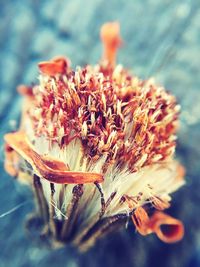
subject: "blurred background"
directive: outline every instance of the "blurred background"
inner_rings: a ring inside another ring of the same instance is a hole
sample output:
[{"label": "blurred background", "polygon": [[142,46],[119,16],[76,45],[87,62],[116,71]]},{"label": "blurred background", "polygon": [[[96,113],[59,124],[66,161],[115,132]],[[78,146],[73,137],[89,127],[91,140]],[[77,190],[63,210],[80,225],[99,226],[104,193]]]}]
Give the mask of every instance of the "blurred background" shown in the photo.
[{"label": "blurred background", "polygon": [[[200,266],[200,102],[200,0],[84,0],[49,0],[45,1],[33,0],[0,0],[0,146],[1,150],[0,207],[0,267],[33,267],[37,266],[46,267],[106,266],[161,267],[193,267]],[[73,66],[97,63],[101,56],[101,44],[99,38],[99,31],[101,24],[107,21],[119,21],[121,25],[121,34],[124,40],[124,45],[119,54],[118,62],[131,69],[133,73],[142,78],[153,76],[157,82],[163,85],[175,95],[182,106],[181,123],[177,152],[177,156],[187,169],[186,185],[174,194],[172,205],[168,213],[184,221],[186,231],[184,239],[177,244],[169,245],[162,243],[154,236],[143,237],[135,233],[133,226],[116,233],[101,241],[91,250],[85,254],[81,255],[71,248],[65,248],[53,251],[38,245],[37,241],[28,235],[24,227],[25,218],[34,208],[32,200],[32,195],[29,189],[19,184],[6,174],[3,168],[3,134],[16,128],[19,120],[21,99],[16,92],[16,85],[37,83],[38,70],[37,65],[38,61],[47,60],[56,55],[65,55],[71,59]],[[11,213],[5,214],[15,207],[19,207]]]}]

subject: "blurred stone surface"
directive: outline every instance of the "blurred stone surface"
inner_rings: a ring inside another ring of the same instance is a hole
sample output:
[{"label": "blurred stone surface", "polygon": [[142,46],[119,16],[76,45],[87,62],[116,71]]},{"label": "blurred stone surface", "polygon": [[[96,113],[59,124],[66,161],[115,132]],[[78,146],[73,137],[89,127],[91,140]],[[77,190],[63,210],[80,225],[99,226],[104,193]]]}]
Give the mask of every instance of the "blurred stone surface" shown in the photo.
[{"label": "blurred stone surface", "polygon": [[[67,266],[72,267],[81,266],[92,267],[103,266],[166,267],[191,267],[200,266],[200,139],[200,4],[198,0],[138,0],[132,1],[116,0],[67,0],[50,1],[26,0],[0,0],[0,93],[0,148],[1,154],[0,209],[0,267],[20,267],[49,266],[54,267]],[[24,223],[26,215],[33,210],[32,195],[27,188],[20,185],[6,174],[3,169],[3,134],[16,128],[20,112],[21,99],[16,92],[16,86],[23,83],[28,84],[37,83],[37,61],[46,60],[56,55],[64,54],[71,58],[73,66],[82,65],[88,62],[93,64],[98,61],[101,55],[101,45],[99,39],[99,30],[102,23],[114,20],[120,21],[124,46],[119,55],[119,62],[128,67],[137,75],[143,78],[151,76],[155,77],[157,82],[162,84],[176,95],[182,106],[181,125],[178,144],[177,155],[187,169],[187,184],[178,192],[174,194],[172,206],[168,212],[184,221],[186,230],[186,234],[182,242],[171,245],[163,244],[153,236],[143,237],[138,235],[131,226],[127,229],[112,235],[107,239],[101,241],[90,251],[82,256],[70,248],[51,251],[44,247],[40,247],[37,242],[28,236],[24,228]],[[20,203],[24,203],[19,209],[6,216],[1,215]]]}]

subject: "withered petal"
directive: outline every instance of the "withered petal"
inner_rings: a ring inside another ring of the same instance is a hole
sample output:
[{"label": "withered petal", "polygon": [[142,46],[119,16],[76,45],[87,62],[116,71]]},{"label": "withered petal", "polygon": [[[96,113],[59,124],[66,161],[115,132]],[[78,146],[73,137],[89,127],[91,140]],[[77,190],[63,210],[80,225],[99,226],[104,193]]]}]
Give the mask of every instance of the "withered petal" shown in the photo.
[{"label": "withered petal", "polygon": [[178,241],[182,239],[184,235],[184,227],[181,221],[178,220],[162,212],[156,211],[149,219],[149,217],[146,211],[142,207],[138,207],[135,211],[132,217],[133,222],[138,232],[142,235],[147,235],[153,233],[155,233],[158,237],[158,238],[164,242],[169,243],[173,243]]},{"label": "withered petal", "polygon": [[53,76],[59,73],[64,73],[68,65],[66,60],[63,58],[59,57],[49,61],[46,61],[38,63],[38,66],[41,72],[44,74],[48,75]]},{"label": "withered petal", "polygon": [[40,176],[53,183],[66,184],[81,184],[98,182],[99,183],[103,182],[103,175],[98,173],[82,172],[75,172],[69,171],[69,168],[62,162],[51,158],[47,158],[39,155],[32,147],[32,146],[28,141],[24,132],[9,133],[4,136],[6,143],[11,147],[30,164],[38,176]]},{"label": "withered petal", "polygon": [[150,219],[148,226],[151,230],[152,228],[152,232],[155,232],[158,237],[158,238],[167,243],[173,243],[178,241],[182,239],[184,235],[184,227],[181,221],[174,218],[162,212],[158,212],[157,210]]},{"label": "withered petal", "polygon": [[132,220],[138,232],[142,235],[146,235],[152,233],[152,230],[147,227],[147,226],[149,222],[149,217],[147,213],[143,207],[138,207],[134,212],[134,214],[132,216]]}]

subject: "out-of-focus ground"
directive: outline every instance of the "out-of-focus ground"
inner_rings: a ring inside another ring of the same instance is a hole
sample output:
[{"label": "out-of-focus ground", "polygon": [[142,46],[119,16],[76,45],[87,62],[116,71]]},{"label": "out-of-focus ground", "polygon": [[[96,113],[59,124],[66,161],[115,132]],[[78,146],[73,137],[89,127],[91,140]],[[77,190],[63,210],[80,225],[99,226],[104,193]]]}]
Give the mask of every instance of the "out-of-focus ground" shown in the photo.
[{"label": "out-of-focus ground", "polygon": [[[54,267],[67,266],[71,267],[82,266],[90,267],[103,266],[164,267],[193,267],[200,266],[200,103],[200,0],[194,0],[125,0],[89,0],[53,1],[23,0],[0,0],[0,137],[1,151],[0,206],[0,267],[20,267],[49,266]],[[115,20],[120,22],[124,46],[120,53],[118,62],[122,63],[129,68],[137,75],[143,78],[154,76],[158,83],[162,84],[176,95],[182,106],[181,123],[177,153],[178,157],[187,168],[187,184],[178,192],[174,194],[172,205],[169,213],[183,220],[186,231],[183,241],[177,244],[169,245],[162,243],[154,236],[143,237],[138,235],[131,226],[126,230],[119,232],[100,242],[90,251],[84,255],[80,255],[71,248],[66,248],[55,251],[51,251],[44,247],[39,247],[38,243],[29,238],[24,228],[25,217],[33,208],[31,192],[27,188],[20,185],[7,175],[3,169],[3,134],[8,131],[16,129],[16,122],[19,118],[21,99],[16,92],[16,85],[37,83],[37,62],[49,59],[54,56],[64,54],[71,58],[73,66],[97,62],[101,55],[101,44],[99,40],[99,30],[102,23]],[[18,210],[6,216],[1,215],[21,203],[24,203]]]}]

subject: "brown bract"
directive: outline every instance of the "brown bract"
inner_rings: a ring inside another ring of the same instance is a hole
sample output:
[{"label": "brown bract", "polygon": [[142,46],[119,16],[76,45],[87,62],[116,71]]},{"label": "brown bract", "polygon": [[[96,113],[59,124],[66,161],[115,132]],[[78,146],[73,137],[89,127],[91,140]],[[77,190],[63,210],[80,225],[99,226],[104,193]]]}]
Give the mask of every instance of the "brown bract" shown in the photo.
[{"label": "brown bract", "polygon": [[42,156],[33,150],[31,146],[26,139],[26,135],[22,132],[17,132],[15,133],[10,133],[5,135],[5,140],[11,149],[13,149],[24,159],[31,165],[37,175],[53,183],[66,184],[81,184],[99,182],[103,182],[103,175],[95,173],[79,172],[70,172],[68,167],[64,163],[54,159],[47,157]]}]

